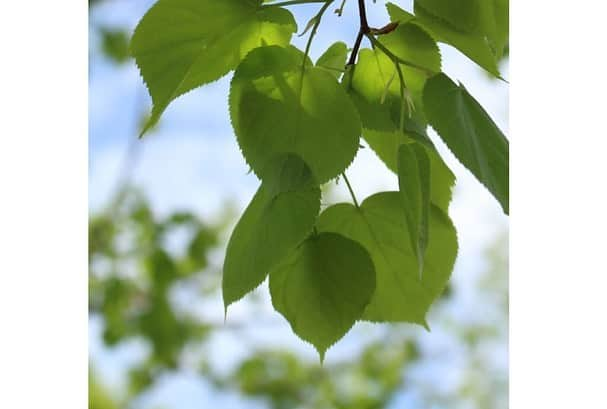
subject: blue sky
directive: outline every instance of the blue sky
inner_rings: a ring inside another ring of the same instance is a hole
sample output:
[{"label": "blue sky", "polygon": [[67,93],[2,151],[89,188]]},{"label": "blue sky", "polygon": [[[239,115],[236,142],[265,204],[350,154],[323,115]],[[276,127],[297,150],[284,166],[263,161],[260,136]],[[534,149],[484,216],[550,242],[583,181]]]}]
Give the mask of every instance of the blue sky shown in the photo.
[{"label": "blue sky", "polygon": [[[141,157],[133,173],[134,180],[143,187],[157,211],[163,213],[179,208],[190,208],[207,217],[217,217],[228,202],[242,211],[257,188],[258,182],[254,176],[250,175],[236,143],[229,121],[227,99],[230,75],[216,82],[191,92],[172,103],[165,113],[159,128],[142,141]],[[116,182],[128,144],[136,137],[137,118],[150,108],[150,100],[133,62],[118,68],[98,57],[91,60],[89,90],[89,201],[92,211],[101,209]],[[483,267],[482,251],[495,235],[507,227],[507,221],[495,199],[453,157],[435,135],[431,135],[457,178],[454,200],[449,212],[458,230],[460,250],[453,278],[463,290],[456,313],[474,320],[479,311],[474,304],[477,300],[468,285]],[[444,70],[451,78],[461,81],[475,98],[481,103],[504,132],[508,136],[508,86],[504,82],[491,80],[474,64],[449,47],[441,46]],[[211,402],[218,407],[235,407],[233,396],[217,396],[194,376],[184,375],[177,380],[165,380],[157,394],[142,405],[174,399],[176,395],[185,396],[174,407],[186,409],[205,406],[190,402]],[[359,199],[377,191],[397,189],[397,180],[374,155],[370,149],[363,149],[347,172]],[[343,18],[328,13],[311,48],[311,55],[315,60],[333,41],[340,40],[352,44],[357,31],[356,2],[349,0]],[[148,0],[130,1],[110,1],[92,14],[91,21],[105,25],[134,28],[138,20],[153,2]],[[136,343],[117,352],[105,351],[98,339],[99,324],[94,321],[91,326],[91,353],[100,363],[100,368],[116,380],[124,363],[145,349]],[[279,330],[281,337],[275,332],[253,334],[261,342],[276,342],[276,338],[307,356],[314,357],[313,351],[294,336],[283,319]],[[327,353],[327,361],[349,355],[357,346],[357,335],[355,331]],[[382,2],[368,2],[369,22],[380,27],[389,21]],[[291,6],[301,30],[319,5]],[[224,354],[235,357],[243,352],[235,339],[219,339]],[[222,316],[221,303],[202,306],[207,314]],[[247,306],[243,303],[230,312],[234,317],[247,316]],[[342,183],[336,187],[336,198],[349,200],[344,187]],[[405,9],[412,10],[410,1],[397,1]],[[306,38],[295,38],[295,44],[301,47]],[[430,348],[441,336],[427,339]],[[509,78],[507,65],[502,67],[503,77]],[[91,47],[95,47],[96,39],[91,37]]]}]

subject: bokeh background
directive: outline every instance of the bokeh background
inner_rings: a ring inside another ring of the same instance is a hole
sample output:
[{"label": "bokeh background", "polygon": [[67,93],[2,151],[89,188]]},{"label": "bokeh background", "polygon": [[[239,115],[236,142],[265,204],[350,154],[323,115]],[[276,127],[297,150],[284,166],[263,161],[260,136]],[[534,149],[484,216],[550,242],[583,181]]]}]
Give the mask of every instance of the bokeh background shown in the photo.
[{"label": "bokeh background", "polygon": [[[360,323],[329,351],[321,367],[315,350],[293,334],[288,324],[271,306],[266,283],[230,309],[225,323],[220,288],[223,256],[229,233],[259,185],[241,156],[229,122],[227,98],[231,75],[179,98],[167,109],[159,125],[141,141],[136,138],[152,104],[133,61],[128,55],[128,40],[138,20],[154,2],[150,0],[89,0],[89,361],[89,405],[91,409],[297,408],[326,409],[417,408],[508,408],[508,222],[494,199],[455,159],[433,132],[431,137],[458,178],[450,213],[458,231],[460,250],[449,289],[432,308],[428,320],[431,332],[415,326]],[[508,84],[492,78],[449,46],[441,45],[444,72],[462,82],[508,136]],[[368,148],[360,151],[348,174],[359,199],[377,191],[398,189],[397,179]],[[313,60],[337,39],[352,44],[358,29],[357,2],[348,0],[342,18],[328,12],[310,51]],[[383,1],[367,2],[370,24],[382,27],[388,20]],[[350,200],[342,183],[328,186],[324,204]],[[290,6],[302,30],[319,5]],[[507,57],[500,66],[504,78],[509,79]],[[394,1],[405,9],[412,10],[411,1]],[[306,36],[293,40],[301,49]]]}]

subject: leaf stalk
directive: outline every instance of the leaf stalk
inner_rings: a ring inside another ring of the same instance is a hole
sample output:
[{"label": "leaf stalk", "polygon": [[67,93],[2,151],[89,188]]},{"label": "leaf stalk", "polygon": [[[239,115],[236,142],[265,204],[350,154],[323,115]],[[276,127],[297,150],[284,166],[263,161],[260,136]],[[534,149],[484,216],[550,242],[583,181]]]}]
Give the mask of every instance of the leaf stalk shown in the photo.
[{"label": "leaf stalk", "polygon": [[306,60],[308,57],[312,42],[316,34],[321,22],[322,18],[324,14],[328,8],[335,0],[329,0],[323,3],[325,3],[318,12],[313,19],[315,22],[306,45],[304,59],[302,65],[304,69]]},{"label": "leaf stalk", "polygon": [[355,206],[356,208],[360,208],[359,204],[353,190],[351,185],[344,171],[342,174],[342,176],[346,184],[352,198]]}]

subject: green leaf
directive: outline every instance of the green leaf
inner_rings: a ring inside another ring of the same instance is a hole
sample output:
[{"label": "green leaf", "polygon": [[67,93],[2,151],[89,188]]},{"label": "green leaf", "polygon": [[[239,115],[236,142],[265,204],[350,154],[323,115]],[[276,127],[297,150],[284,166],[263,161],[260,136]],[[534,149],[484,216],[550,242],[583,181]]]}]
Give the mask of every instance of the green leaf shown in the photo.
[{"label": "green leaf", "polygon": [[[440,157],[431,142],[425,134],[424,119],[420,118],[421,108],[421,102],[418,112],[412,112],[412,118],[405,118],[405,134],[399,131],[401,103],[399,87],[399,82],[393,62],[383,53],[378,50],[362,49],[359,54],[359,59],[353,71],[349,71],[344,78],[343,82],[358,110],[364,127],[362,136],[379,157],[393,172],[397,173],[397,155],[400,145],[404,143],[411,143],[414,139],[422,143],[426,149],[431,163],[431,201],[446,212],[452,196],[452,188],[455,181],[455,177]],[[440,64],[440,56],[437,54],[426,59],[428,65]],[[428,43],[427,53],[431,46]]]},{"label": "green leaf", "polygon": [[223,271],[223,295],[225,308],[242,297],[262,283],[268,273],[298,245],[305,239],[312,229],[320,208],[320,190],[307,165],[297,155],[290,154],[279,156],[270,161],[266,171],[267,177],[264,181],[236,226],[228,243]]},{"label": "green leaf", "polygon": [[501,205],[504,212],[508,215],[509,187],[509,144],[507,139],[478,102],[470,95],[462,85],[458,86],[444,74],[439,74],[428,81],[424,91],[424,102],[426,113],[430,123],[461,163],[473,173],[476,177],[493,195]]},{"label": "green leaf", "polygon": [[416,14],[418,8],[422,8],[430,14],[439,19],[445,22],[450,26],[461,32],[474,34],[486,38],[491,47],[496,59],[500,59],[508,42],[508,37],[509,29],[508,25],[509,11],[509,0],[462,0],[458,1],[448,0],[416,0]]},{"label": "green leaf", "polygon": [[483,7],[485,25],[485,29],[487,33],[488,39],[494,51],[497,60],[502,58],[505,50],[509,43],[509,0],[493,0],[482,3]]},{"label": "green leaf", "polygon": [[327,349],[345,335],[354,324],[362,315],[375,289],[375,272],[372,260],[366,250],[359,244],[338,234],[324,233],[310,237],[303,243],[275,270],[270,275],[270,288],[273,305],[289,322],[294,332],[301,338],[313,344],[319,353],[322,361]]},{"label": "green leaf", "polygon": [[171,101],[186,92],[220,78],[236,67],[241,60],[249,51],[262,45],[287,45],[297,28],[291,12],[279,7],[261,8],[261,0],[159,0],[144,16],[135,30],[131,44],[131,49],[153,101],[153,108],[151,117],[145,126],[142,134],[155,124]]},{"label": "green leaf", "polygon": [[347,45],[343,42],[336,42],[329,47],[321,56],[317,61],[316,66],[323,69],[328,70],[329,73],[339,79],[344,71],[348,53]]},{"label": "green leaf", "polygon": [[459,31],[482,34],[483,21],[482,23],[483,14],[481,8],[481,3],[488,3],[493,0],[460,0],[456,1],[452,0],[415,0],[416,4],[436,17],[441,19]]},{"label": "green leaf", "polygon": [[428,223],[430,207],[430,161],[425,148],[416,143],[401,145],[398,152],[398,165],[399,187],[404,207],[410,242],[418,264],[420,279],[423,271],[424,258],[428,243],[429,237]]},{"label": "green leaf", "polygon": [[[413,62],[434,72],[439,72],[441,69],[441,57],[439,49],[434,39],[422,28],[417,25],[410,23],[401,23],[395,30],[387,35],[381,36],[381,42],[385,46],[394,54],[403,60]],[[406,82],[406,86],[413,95],[421,95],[425,81],[429,77],[426,73],[418,69],[401,64],[402,71]]]},{"label": "green leaf", "polygon": [[314,67],[307,60],[304,66],[304,54],[293,47],[286,48],[270,46],[258,48],[249,53],[235,72],[230,91],[230,110],[232,122],[242,152],[248,164],[258,176],[269,158],[279,153],[295,152],[306,162],[321,184],[339,175],[352,161],[358,149],[361,130],[359,115],[353,103],[334,77],[322,69]]},{"label": "green leaf", "polygon": [[455,181],[455,177],[449,168],[444,162],[432,144],[427,137],[423,138],[414,132],[408,132],[405,134],[398,132],[384,132],[365,129],[363,132],[364,139],[389,169],[398,174],[397,160],[399,147],[403,144],[414,142],[414,140],[421,143],[426,152],[430,162],[430,199],[432,203],[447,213],[452,197],[452,192]]},{"label": "green leaf", "polygon": [[400,101],[399,81],[394,63],[383,53],[379,50],[363,49],[359,52],[357,64],[348,73],[344,78],[344,83],[359,113],[364,128],[386,131],[394,131],[398,129],[401,102]]},{"label": "green leaf", "polygon": [[436,41],[451,45],[457,49],[490,73],[498,77],[500,76],[495,56],[489,44],[484,36],[478,34],[461,32],[445,22],[429,13],[416,2],[415,5],[415,16],[403,10],[391,2],[386,5],[392,21],[406,21],[418,25],[426,30]]},{"label": "green leaf", "polygon": [[423,274],[420,281],[415,253],[407,242],[409,234],[403,211],[403,203],[399,192],[382,192],[367,198],[358,209],[350,204],[339,204],[329,207],[320,215],[317,225],[319,231],[337,233],[356,241],[365,247],[371,256],[376,272],[376,290],[364,314],[363,319],[376,322],[410,322],[426,326],[426,314],[431,304],[444,290],[453,267],[457,251],[457,240],[455,230],[448,216],[436,206],[432,206],[429,219],[429,242],[425,257]]},{"label": "green leaf", "polygon": [[[358,61],[351,74],[351,78],[347,78],[348,90],[359,111],[364,128],[386,131],[391,131],[399,129],[401,106],[400,80],[394,62],[379,49],[374,50],[364,49],[359,52]],[[410,61],[434,71],[441,71],[441,59],[439,50],[434,40],[421,28],[412,24],[401,24],[396,30],[380,38],[383,45],[402,60]],[[408,117],[414,118],[421,123],[426,123],[423,117],[422,96],[423,87],[427,77],[427,73],[400,63],[407,91],[411,95],[415,108],[414,112],[407,112]]]}]

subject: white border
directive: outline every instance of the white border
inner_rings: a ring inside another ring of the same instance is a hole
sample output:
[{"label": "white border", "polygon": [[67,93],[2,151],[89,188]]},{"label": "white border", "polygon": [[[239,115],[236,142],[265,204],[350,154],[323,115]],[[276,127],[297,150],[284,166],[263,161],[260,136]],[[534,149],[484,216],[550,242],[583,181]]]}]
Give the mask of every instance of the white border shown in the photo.
[{"label": "white border", "polygon": [[605,371],[607,366],[607,265],[605,258],[607,251],[607,152],[606,148],[607,80],[605,74],[607,41],[606,22],[607,11],[602,2],[584,1],[570,2],[512,0],[511,5],[511,133],[513,142],[511,146],[511,341],[511,408],[607,408],[607,400]]},{"label": "white border", "polygon": [[87,149],[87,96],[88,22],[87,1],[0,1],[0,49],[2,54],[0,65],[0,408],[87,408]]},{"label": "white border", "polygon": [[[512,153],[511,158],[511,408],[607,408],[604,374],[607,363],[606,296],[607,167],[605,139],[607,81],[605,75],[606,10],[601,2],[512,1],[511,116]],[[2,59],[0,66],[0,386],[0,408],[87,407],[86,277],[87,187],[87,5],[85,1],[57,2],[0,2]]]}]

